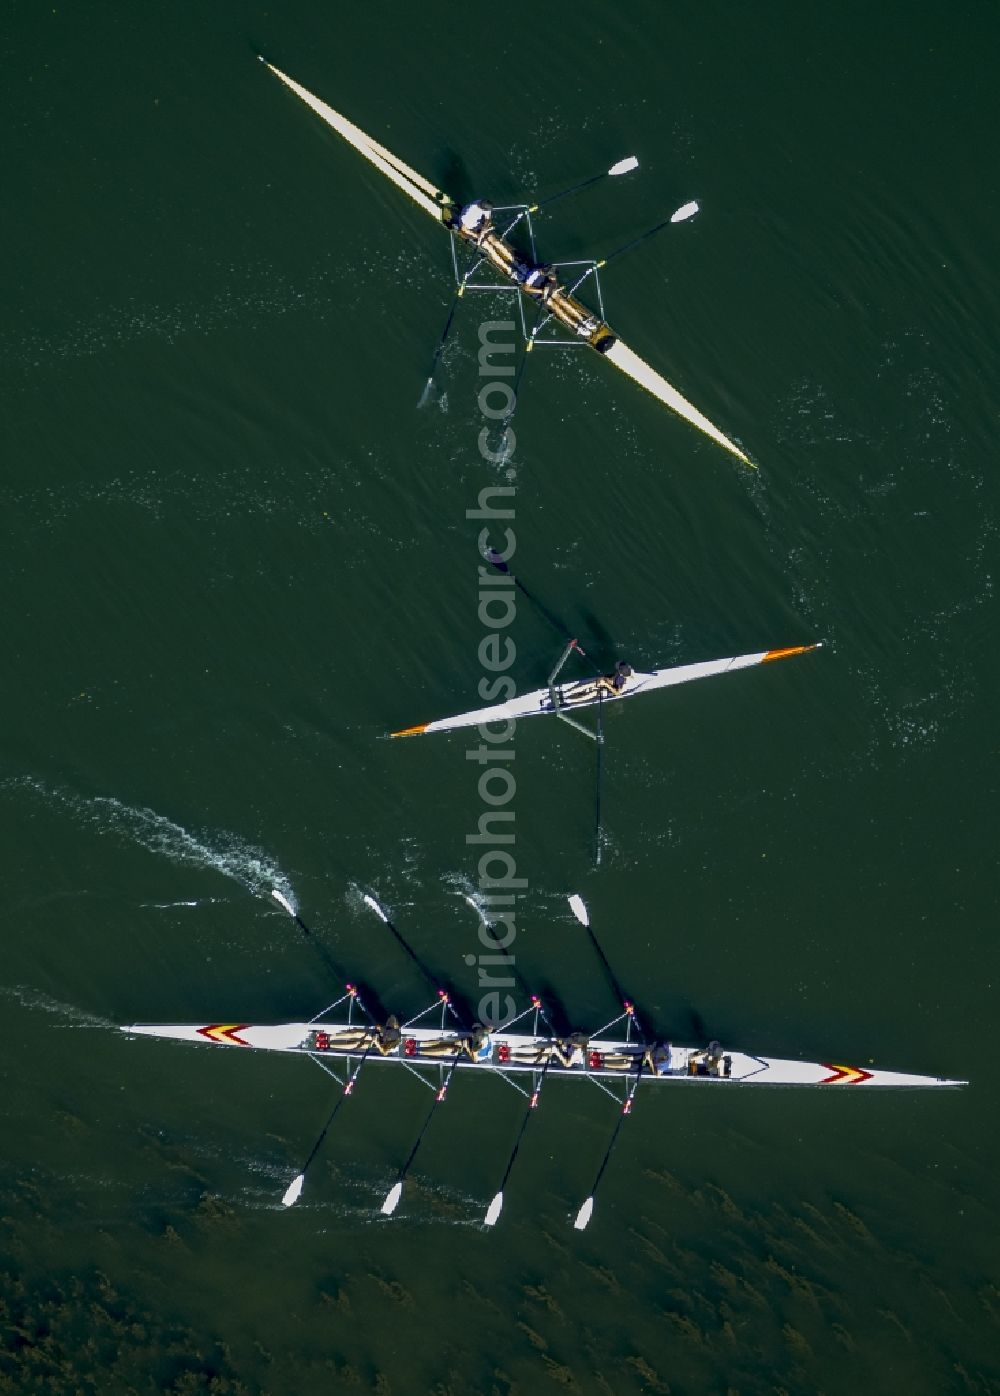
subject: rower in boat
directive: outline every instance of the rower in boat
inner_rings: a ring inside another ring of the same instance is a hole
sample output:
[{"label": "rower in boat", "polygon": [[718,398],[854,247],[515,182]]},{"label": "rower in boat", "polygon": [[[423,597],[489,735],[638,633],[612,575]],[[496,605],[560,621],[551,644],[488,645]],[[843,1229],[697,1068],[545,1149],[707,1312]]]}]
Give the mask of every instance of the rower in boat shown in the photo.
[{"label": "rower in boat", "polygon": [[374,1049],[383,1057],[394,1054],[398,1050],[401,1039],[401,1032],[398,1018],[391,1014],[384,1025],[350,1025],[332,1033],[326,1030],[318,1030],[314,1037],[314,1046],[316,1051],[355,1054]]},{"label": "rower in boat", "polygon": [[616,664],[615,668],[611,675],[599,677],[596,681],[596,688],[599,694],[607,693],[613,699],[621,696],[628,678],[632,676],[634,670],[626,661],[619,660]]},{"label": "rower in boat", "polygon": [[492,1050],[492,1041],[489,1031],[481,1024],[476,1024],[471,1032],[462,1033],[422,1042],[419,1046],[419,1055],[423,1057],[446,1058],[466,1056],[472,1061],[483,1060],[489,1057]]},{"label": "rower in boat", "polygon": [[672,1050],[669,1043],[654,1043],[645,1049],[643,1053],[643,1069],[652,1076],[669,1075],[671,1067]]},{"label": "rower in boat", "polygon": [[486,234],[492,230],[492,204],[484,200],[474,200],[459,210],[453,219],[453,226],[467,238],[478,244]]},{"label": "rower in boat", "polygon": [[566,1069],[583,1065],[589,1040],[585,1033],[576,1032],[565,1038],[559,1037],[549,1040],[536,1040],[522,1047],[516,1047],[510,1055],[516,1063],[542,1067],[549,1061],[557,1062]]},{"label": "rower in boat", "polygon": [[398,1018],[394,1015],[389,1015],[384,1026],[378,1025],[375,1030],[375,1049],[383,1058],[398,1052],[402,1035]]},{"label": "rower in boat", "polygon": [[639,1050],[630,1050],[626,1044],[621,1050],[604,1051],[599,1054],[601,1067],[606,1070],[627,1072],[632,1070],[637,1064],[644,1065],[645,1058],[643,1053]]},{"label": "rower in boat", "polygon": [[707,1048],[691,1053],[688,1064],[688,1074],[694,1076],[722,1077],[725,1073],[725,1059],[720,1043],[714,1039]]}]

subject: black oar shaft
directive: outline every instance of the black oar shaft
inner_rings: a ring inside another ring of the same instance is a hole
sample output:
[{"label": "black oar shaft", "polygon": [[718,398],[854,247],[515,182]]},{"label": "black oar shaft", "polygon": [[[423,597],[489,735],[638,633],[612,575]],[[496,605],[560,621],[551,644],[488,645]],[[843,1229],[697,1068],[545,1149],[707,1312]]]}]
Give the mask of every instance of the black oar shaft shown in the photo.
[{"label": "black oar shaft", "polygon": [[535,212],[539,210],[585,189],[600,181],[608,176],[609,171],[603,171],[598,174],[590,177],[562,191],[537,202],[530,206],[530,212]]},{"label": "black oar shaft", "polygon": [[432,382],[452,326],[461,295],[461,287],[453,298],[442,333],[434,354],[427,382]]},{"label": "black oar shaft", "polygon": [[529,1106],[524,1115],[501,1182],[498,1191],[502,1192],[507,1183],[529,1122],[537,1106],[539,1097],[547,1072],[552,1061],[552,1056],[550,1052],[539,1078],[538,1084],[533,1093]]},{"label": "black oar shaft", "polygon": [[595,828],[594,841],[595,851],[594,855],[595,867],[599,867],[601,863],[602,851],[602,795],[604,735],[603,726],[603,711],[604,693],[602,688],[599,694],[598,703],[596,754],[595,801]]},{"label": "black oar shaft", "polygon": [[437,995],[457,1020],[461,1021],[448,992],[440,987],[440,982],[409,944],[381,905],[372,897],[366,895],[365,900],[376,913],[425,979],[434,989]]},{"label": "black oar shaft", "polygon": [[659,223],[601,259],[597,263],[597,268],[602,268],[614,260],[646,241],[665,228],[673,221],[669,218]]},{"label": "black oar shaft", "polygon": [[630,1089],[618,1118],[611,1139],[596,1175],[595,1180],[590,1192],[591,1197],[595,1196],[599,1185],[608,1165],[618,1138],[625,1120],[631,1113],[632,1102],[642,1074],[643,1063],[640,1059],[635,1081]]},{"label": "black oar shaft", "polygon": [[405,1178],[415,1158],[424,1137],[430,1125],[438,1106],[445,1100],[453,1074],[459,1063],[460,1054],[456,1054],[450,1066],[443,1084],[437,1093],[428,1113],[424,1123],[405,1162],[400,1170],[397,1181],[402,1182]]}]

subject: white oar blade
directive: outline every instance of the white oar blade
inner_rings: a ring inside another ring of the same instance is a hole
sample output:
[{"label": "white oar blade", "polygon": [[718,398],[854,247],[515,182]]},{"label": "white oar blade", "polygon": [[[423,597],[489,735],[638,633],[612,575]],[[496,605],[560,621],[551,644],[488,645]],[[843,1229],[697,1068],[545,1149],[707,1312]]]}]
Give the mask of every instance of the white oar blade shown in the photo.
[{"label": "white oar blade", "polygon": [[500,1215],[503,1204],[503,1195],[502,1191],[496,1194],[490,1204],[484,1220],[484,1226],[491,1227],[495,1225]]},{"label": "white oar blade", "polygon": [[292,1182],[284,1194],[282,1200],[282,1205],[287,1208],[295,1204],[301,1194],[304,1184],[305,1178],[305,1174],[300,1174]]},{"label": "white oar blade", "polygon": [[594,1199],[592,1195],[584,1203],[579,1210],[574,1223],[574,1228],[581,1231],[586,1228],[592,1216],[594,1204]]},{"label": "white oar blade", "polygon": [[609,169],[608,174],[611,176],[619,176],[630,172],[639,167],[638,157],[632,156],[624,159],[618,162]]},{"label": "white oar blade", "polygon": [[272,889],[271,894],[272,898],[276,900],[289,915],[294,918],[296,914],[294,908],[288,899],[277,889]]},{"label": "white oar blade", "polygon": [[671,223],[678,223],[689,219],[699,212],[699,204],[695,201],[690,201],[675,211],[670,218]]},{"label": "white oar blade", "polygon": [[576,917],[581,924],[585,926],[589,926],[589,914],[585,904],[582,898],[579,894],[572,894],[568,899],[570,907]]},{"label": "white oar blade", "polygon": [[388,919],[384,911],[374,897],[366,893],[363,896],[363,900],[366,905],[377,914],[382,921],[387,923]]},{"label": "white oar blade", "polygon": [[398,1181],[391,1189],[382,1205],[381,1210],[382,1214],[388,1216],[393,1214],[397,1207],[401,1198],[403,1187],[402,1181]]}]

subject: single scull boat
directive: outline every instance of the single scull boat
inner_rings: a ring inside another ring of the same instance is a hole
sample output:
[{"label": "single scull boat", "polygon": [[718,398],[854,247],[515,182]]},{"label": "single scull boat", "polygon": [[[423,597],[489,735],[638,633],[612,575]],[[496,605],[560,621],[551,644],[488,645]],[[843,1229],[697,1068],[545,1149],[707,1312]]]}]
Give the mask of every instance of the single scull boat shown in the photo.
[{"label": "single scull boat", "polygon": [[605,679],[576,681],[557,686],[553,685],[512,698],[502,703],[392,732],[391,737],[404,737],[554,713],[558,715],[715,675],[727,673],[802,654],[821,647],[821,643],[791,647],[644,672],[633,671],[617,690]]},{"label": "single scull boat", "polygon": [[[666,380],[619,339],[606,322],[572,294],[576,287],[619,253],[593,263],[567,288],[561,284],[552,267],[524,256],[508,241],[507,233],[540,205],[513,205],[522,211],[507,228],[498,232],[492,221],[493,206],[480,199],[464,206],[429,181],[347,119],[260,55],[260,61],[311,109],[418,206],[447,228],[450,234],[472,252],[476,259],[473,269],[486,262],[501,278],[517,287],[545,318],[557,321],[571,335],[571,342],[589,345],[665,405],[696,427],[743,463],[752,465],[745,453]],[[698,211],[697,204],[691,201],[649,233],[675,222],[685,221]],[[624,175],[639,164],[632,156],[609,169],[607,175]],[[536,341],[538,325],[526,343],[529,349]],[[469,273],[460,281],[459,296],[467,286]],[[623,251],[644,239],[647,233],[618,251]],[[573,188],[581,188],[597,180],[593,179]],[[445,337],[452,322],[449,314]]]}]

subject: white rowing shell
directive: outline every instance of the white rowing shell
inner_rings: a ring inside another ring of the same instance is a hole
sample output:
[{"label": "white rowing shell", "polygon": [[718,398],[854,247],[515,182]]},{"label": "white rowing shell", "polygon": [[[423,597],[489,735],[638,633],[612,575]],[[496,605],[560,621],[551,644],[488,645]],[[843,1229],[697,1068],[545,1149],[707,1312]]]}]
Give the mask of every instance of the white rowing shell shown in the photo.
[{"label": "white rowing shell", "polygon": [[[599,701],[614,702],[635,695],[707,677],[749,668],[764,663],[805,653],[822,646],[815,644],[767,651],[646,672],[633,672],[619,692],[613,695],[603,690],[603,700],[596,680],[587,680],[560,685],[556,689],[562,706],[569,710],[595,706]],[[418,725],[391,733],[392,737],[409,736],[516,719],[554,712],[550,690],[545,688],[521,695],[501,704]]]},{"label": "white rowing shell", "polygon": [[[735,1050],[722,1053],[722,1060],[729,1063],[728,1076],[699,1074],[705,1054],[693,1047],[673,1046],[663,1056],[657,1075],[644,1070],[640,1082],[750,1085],[913,1087],[962,1086],[965,1081],[830,1063],[767,1058]],[[126,1034],[269,1051],[357,1059],[359,1050],[317,1050],[316,1034],[325,1032],[335,1041],[337,1033],[359,1025],[330,1022],[274,1024],[218,1023],[201,1026],[133,1024],[121,1028]],[[462,1059],[458,1069],[486,1074],[539,1071],[538,1056],[551,1039],[499,1030],[490,1035],[487,1049],[475,1061]],[[568,1067],[553,1061],[548,1076],[624,1078],[634,1075],[643,1050],[633,1041],[593,1038],[579,1061]],[[436,1066],[455,1060],[452,1050],[440,1051],[441,1045],[457,1038],[434,1029],[404,1028],[399,1049],[387,1057],[372,1053],[367,1061]],[[626,1060],[626,1067],[606,1065],[605,1058]],[[432,1056],[421,1051],[432,1042],[440,1048]]]},{"label": "white rowing shell", "polygon": [[[339,134],[359,153],[438,222],[442,222],[445,209],[455,207],[455,201],[419,173],[341,114],[262,57],[261,62],[327,124]],[[659,401],[707,435],[744,464],[753,466],[745,453],[678,391],[619,339],[601,355],[646,389]],[[686,204],[674,214],[672,222],[689,217],[697,210],[697,204]],[[632,168],[628,161],[622,161],[621,166]],[[608,173],[625,172],[615,167]]]}]

